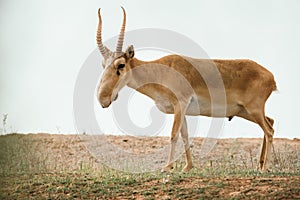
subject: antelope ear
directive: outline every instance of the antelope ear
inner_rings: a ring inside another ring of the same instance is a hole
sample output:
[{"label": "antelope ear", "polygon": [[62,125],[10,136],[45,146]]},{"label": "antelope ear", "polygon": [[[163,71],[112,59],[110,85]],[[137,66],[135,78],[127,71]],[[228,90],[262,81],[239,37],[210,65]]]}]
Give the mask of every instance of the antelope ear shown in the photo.
[{"label": "antelope ear", "polygon": [[126,50],[125,52],[126,58],[130,58],[129,59],[134,57],[134,49],[133,45],[130,45]]}]

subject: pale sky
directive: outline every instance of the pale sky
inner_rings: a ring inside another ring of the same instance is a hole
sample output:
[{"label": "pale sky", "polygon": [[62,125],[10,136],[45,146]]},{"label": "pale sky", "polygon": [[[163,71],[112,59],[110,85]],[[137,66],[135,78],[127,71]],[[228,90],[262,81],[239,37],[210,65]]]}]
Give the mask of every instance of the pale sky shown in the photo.
[{"label": "pale sky", "polygon": [[[115,1],[93,0],[88,1],[68,0],[63,1],[27,0],[22,1],[12,0],[2,0],[0,4],[0,68],[0,114],[8,114],[6,127],[8,132],[17,132],[26,133],[30,132],[71,133],[76,133],[73,117],[73,94],[75,82],[79,71],[83,63],[96,47],[95,37],[97,25],[97,9],[101,7],[103,22],[103,37],[104,41],[118,34],[122,19],[121,5],[125,7],[127,14],[127,31],[143,28],[155,28],[172,30],[188,37],[201,46],[211,58],[231,59],[240,58],[252,59],[265,67],[274,74],[279,91],[272,94],[267,103],[266,111],[267,115],[275,119],[275,137],[299,138],[298,118],[300,97],[298,87],[300,83],[300,61],[299,57],[300,47],[300,17],[299,8],[300,4],[299,0],[247,1],[231,0],[157,1],[141,1],[137,0],[123,1]],[[235,118],[230,122],[226,122],[222,137],[262,137],[263,133],[257,125]],[[137,96],[135,100],[139,102],[139,107],[130,111],[130,115],[137,116],[137,123],[146,124],[145,112],[140,112],[146,104],[151,106],[151,101],[145,97]],[[112,124],[108,124],[106,131],[112,133],[118,131]],[[208,119],[203,118],[203,129],[201,135],[205,135]],[[152,54],[148,55],[136,54],[139,59],[151,58]],[[99,106],[98,115],[103,112]],[[153,54],[153,59],[158,58]]]}]

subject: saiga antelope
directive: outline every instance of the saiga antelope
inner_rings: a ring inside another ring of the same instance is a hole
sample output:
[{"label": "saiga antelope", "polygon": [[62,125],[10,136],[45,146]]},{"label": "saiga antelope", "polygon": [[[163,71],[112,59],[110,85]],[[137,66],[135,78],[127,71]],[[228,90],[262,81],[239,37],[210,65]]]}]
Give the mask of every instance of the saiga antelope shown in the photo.
[{"label": "saiga antelope", "polygon": [[153,99],[159,110],[168,114],[174,114],[174,120],[170,139],[171,145],[168,163],[162,170],[167,171],[173,168],[175,145],[177,141],[179,133],[181,133],[185,148],[186,165],[183,169],[184,173],[188,171],[193,167],[189,148],[187,124],[185,115],[200,115],[214,117],[228,117],[230,121],[234,115],[253,122],[259,125],[264,132],[264,136],[259,163],[260,163],[260,170],[267,171],[273,138],[273,119],[266,116],[264,111],[265,103],[272,91],[276,90],[276,85],[272,73],[252,60],[232,60],[196,59],[178,55],[168,55],[157,60],[145,62],[134,57],[134,49],[131,44],[123,53],[122,51],[126,22],[126,12],[122,6],[123,14],[123,22],[116,49],[116,51],[112,51],[103,45],[101,33],[102,31],[102,20],[99,8],[98,15],[99,20],[97,34],[97,44],[101,54],[104,58],[102,64],[105,69],[98,87],[97,96],[100,103],[103,108],[109,107],[112,101],[116,100],[119,91],[126,85]]}]

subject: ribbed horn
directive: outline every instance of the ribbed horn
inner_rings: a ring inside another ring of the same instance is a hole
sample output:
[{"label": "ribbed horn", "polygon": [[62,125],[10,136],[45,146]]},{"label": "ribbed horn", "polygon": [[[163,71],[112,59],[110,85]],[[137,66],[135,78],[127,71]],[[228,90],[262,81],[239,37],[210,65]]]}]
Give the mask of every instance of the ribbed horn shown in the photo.
[{"label": "ribbed horn", "polygon": [[98,10],[98,17],[99,19],[97,32],[97,36],[96,38],[98,47],[103,57],[106,58],[108,57],[108,53],[102,42],[102,20],[100,12],[100,7]]},{"label": "ribbed horn", "polygon": [[124,38],[125,31],[126,21],[126,14],[125,10],[121,5],[121,7],[123,11],[123,22],[119,36],[119,37],[116,49],[116,54],[119,55],[122,53],[122,50]]}]

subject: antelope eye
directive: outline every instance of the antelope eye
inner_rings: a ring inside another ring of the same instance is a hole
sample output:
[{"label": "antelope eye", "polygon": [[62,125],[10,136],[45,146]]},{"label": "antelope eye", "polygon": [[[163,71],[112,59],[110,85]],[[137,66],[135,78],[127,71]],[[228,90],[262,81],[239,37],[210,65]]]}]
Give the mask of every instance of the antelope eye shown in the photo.
[{"label": "antelope eye", "polygon": [[125,64],[119,64],[117,68],[118,70],[124,68],[125,66]]}]

